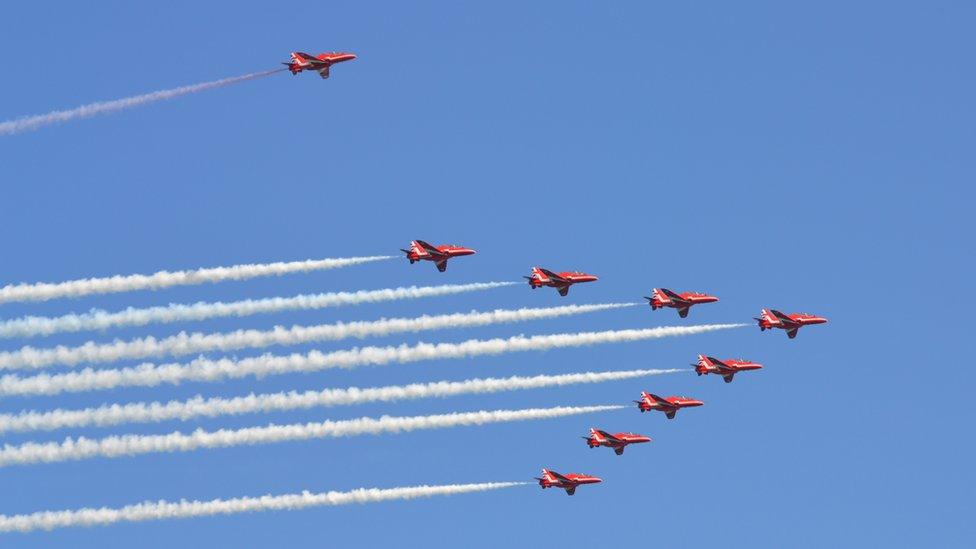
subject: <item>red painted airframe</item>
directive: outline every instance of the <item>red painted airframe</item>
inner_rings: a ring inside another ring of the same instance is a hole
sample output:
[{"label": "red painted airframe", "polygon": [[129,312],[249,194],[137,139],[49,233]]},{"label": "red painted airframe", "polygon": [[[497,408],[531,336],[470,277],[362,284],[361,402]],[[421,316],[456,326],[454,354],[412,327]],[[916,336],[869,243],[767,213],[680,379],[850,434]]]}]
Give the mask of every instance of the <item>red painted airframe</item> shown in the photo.
[{"label": "red painted airframe", "polygon": [[632,433],[616,433],[612,434],[595,428],[590,428],[590,436],[584,438],[591,449],[603,446],[612,448],[617,455],[622,455],[626,446],[630,444],[651,442],[651,438],[646,436]]},{"label": "red painted airframe", "polygon": [[679,409],[686,407],[695,407],[704,405],[702,401],[682,396],[676,396],[662,397],[645,391],[641,393],[641,400],[634,401],[642,413],[648,411],[656,410],[664,412],[668,419],[674,419],[675,415]]},{"label": "red painted airframe", "polygon": [[440,272],[444,272],[447,267],[447,262],[450,258],[476,254],[475,250],[455,245],[449,245],[433,246],[421,240],[413,240],[410,249],[401,249],[406,255],[411,264],[422,260],[433,261]]},{"label": "red painted airframe", "polygon": [[555,273],[546,269],[538,267],[533,267],[532,272],[532,276],[523,276],[528,280],[529,286],[533,289],[545,286],[556,288],[560,296],[567,296],[570,286],[577,283],[597,281],[598,276],[576,271]]},{"label": "red painted airframe", "polygon": [[334,64],[356,59],[357,55],[346,52],[333,52],[323,53],[315,56],[302,52],[291,52],[291,62],[284,63],[293,75],[297,74],[305,70],[312,70],[318,72],[323,79],[329,78],[330,67]]},{"label": "red painted airframe", "polygon": [[721,375],[726,383],[731,383],[735,374],[744,371],[763,369],[762,365],[751,361],[738,359],[731,359],[721,360],[710,356],[702,355],[698,355],[698,362],[692,365],[699,376],[710,374],[714,374]]},{"label": "red painted airframe", "polygon": [[585,484],[593,484],[602,482],[602,479],[594,476],[576,473],[568,473],[564,475],[544,468],[542,470],[542,477],[535,477],[542,489],[553,488],[563,488],[569,496],[573,496],[578,485]]},{"label": "red painted airframe", "polygon": [[683,318],[687,317],[690,307],[697,304],[706,303],[710,303],[719,301],[718,297],[713,296],[701,293],[691,292],[677,293],[665,288],[654,288],[651,297],[645,297],[653,310],[666,307],[674,308],[678,310],[679,317]]},{"label": "red painted airframe", "polygon": [[785,330],[790,339],[795,338],[799,329],[804,326],[810,325],[827,323],[827,319],[819,316],[803,313],[796,313],[788,315],[774,309],[762,309],[760,318],[754,318],[758,323],[761,330],[777,328]]}]

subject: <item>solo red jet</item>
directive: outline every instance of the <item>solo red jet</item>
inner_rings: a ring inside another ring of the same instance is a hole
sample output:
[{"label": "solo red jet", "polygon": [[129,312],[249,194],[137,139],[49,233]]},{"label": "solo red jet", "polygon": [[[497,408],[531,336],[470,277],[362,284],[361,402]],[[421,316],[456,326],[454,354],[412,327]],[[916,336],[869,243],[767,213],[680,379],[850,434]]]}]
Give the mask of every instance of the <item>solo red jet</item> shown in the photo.
[{"label": "solo red jet", "polygon": [[677,293],[665,288],[654,288],[651,297],[645,297],[653,310],[666,307],[674,308],[678,310],[679,317],[683,318],[687,317],[690,307],[697,304],[706,303],[710,303],[720,301],[717,297],[701,293],[691,292]]},{"label": "solo red jet", "polygon": [[542,489],[553,488],[563,488],[569,496],[573,496],[578,485],[585,484],[593,484],[602,482],[602,479],[589,475],[574,473],[568,473],[564,475],[542,468],[542,477],[535,477]]},{"label": "solo red jet", "polygon": [[357,55],[346,52],[333,52],[323,53],[316,56],[301,52],[291,52],[291,62],[284,63],[293,75],[297,74],[305,70],[312,70],[318,72],[323,79],[329,78],[330,67],[334,64],[356,59]]},{"label": "solo red jet", "polygon": [[774,309],[762,309],[760,318],[755,318],[762,332],[763,330],[777,328],[785,330],[790,339],[795,338],[800,327],[808,325],[827,323],[827,319],[823,317],[802,313],[796,313],[788,315]]},{"label": "solo red jet", "polygon": [[651,438],[646,436],[630,433],[617,433],[611,434],[595,428],[590,428],[590,436],[584,438],[591,449],[603,446],[613,448],[616,455],[622,455],[626,446],[629,444],[650,442]]},{"label": "solo red jet", "polygon": [[532,272],[532,276],[523,276],[528,280],[529,286],[533,289],[545,286],[556,288],[560,296],[566,296],[571,285],[578,283],[597,281],[598,277],[590,274],[579,272],[563,272],[557,273],[538,267],[533,267]]},{"label": "solo red jet", "polygon": [[641,400],[634,401],[642,413],[648,411],[656,410],[663,411],[668,419],[674,419],[675,415],[679,409],[686,407],[695,407],[704,405],[702,401],[682,396],[670,396],[665,398],[646,392],[641,392]]},{"label": "solo red jet", "polygon": [[692,365],[698,375],[716,374],[721,375],[726,383],[731,383],[735,374],[744,371],[763,369],[762,365],[748,360],[734,359],[720,360],[716,358],[704,355],[698,355],[698,363]]},{"label": "solo red jet", "polygon": [[421,240],[413,240],[410,249],[401,249],[406,255],[411,264],[422,260],[433,261],[440,272],[444,272],[447,267],[447,261],[452,258],[461,256],[472,255],[476,253],[473,249],[452,245],[433,246]]}]

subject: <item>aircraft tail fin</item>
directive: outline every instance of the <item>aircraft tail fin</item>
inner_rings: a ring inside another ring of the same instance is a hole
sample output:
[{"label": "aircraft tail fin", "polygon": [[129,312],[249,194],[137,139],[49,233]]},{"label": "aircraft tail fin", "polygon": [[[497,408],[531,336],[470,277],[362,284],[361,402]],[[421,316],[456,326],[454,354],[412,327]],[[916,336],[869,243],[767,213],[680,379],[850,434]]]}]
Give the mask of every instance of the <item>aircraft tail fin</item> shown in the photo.
[{"label": "aircraft tail fin", "polygon": [[427,250],[423,242],[418,240],[415,240],[411,242],[410,250],[414,253],[419,257],[425,257],[429,255]]},{"label": "aircraft tail fin", "polygon": [[653,288],[652,293],[654,300],[660,303],[667,303],[671,302],[671,298],[668,294],[668,290],[664,288]]}]

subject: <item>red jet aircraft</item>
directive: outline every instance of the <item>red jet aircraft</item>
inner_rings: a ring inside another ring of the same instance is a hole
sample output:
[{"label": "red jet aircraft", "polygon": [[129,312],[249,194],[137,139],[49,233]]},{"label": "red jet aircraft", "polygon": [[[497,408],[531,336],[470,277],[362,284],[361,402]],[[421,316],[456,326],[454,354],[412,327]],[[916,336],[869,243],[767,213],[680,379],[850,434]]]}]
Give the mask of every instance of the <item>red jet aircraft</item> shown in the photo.
[{"label": "red jet aircraft", "polygon": [[698,375],[716,374],[721,375],[726,383],[731,383],[735,374],[744,371],[763,369],[762,365],[748,360],[734,359],[720,360],[716,358],[704,355],[698,355],[698,363],[692,365]]},{"label": "red jet aircraft", "polygon": [[356,59],[357,55],[346,52],[333,52],[323,53],[316,56],[301,52],[291,52],[291,62],[284,63],[292,73],[294,75],[306,70],[313,70],[319,73],[322,79],[327,79],[329,76],[330,67],[334,64],[351,60]]},{"label": "red jet aircraft", "polygon": [[710,303],[720,301],[717,297],[701,293],[691,292],[677,293],[665,288],[654,288],[651,297],[645,297],[653,310],[666,307],[674,308],[678,310],[679,317],[683,318],[687,317],[690,307],[697,304],[706,303]]},{"label": "red jet aircraft", "polygon": [[461,256],[472,255],[476,253],[473,249],[452,245],[433,246],[421,240],[413,240],[410,249],[401,249],[406,255],[411,264],[422,260],[433,261],[440,272],[444,272],[447,267],[447,261],[452,258]]},{"label": "red jet aircraft", "polygon": [[590,436],[584,438],[591,449],[603,446],[613,448],[616,455],[622,455],[627,444],[651,442],[651,438],[646,436],[630,433],[617,433],[611,434],[595,428],[590,428]]},{"label": "red jet aircraft", "polygon": [[566,296],[571,285],[578,283],[597,281],[598,277],[590,274],[579,272],[563,272],[557,273],[538,267],[533,267],[532,272],[532,276],[524,276],[528,281],[531,288],[534,289],[545,286],[556,288],[560,296]]},{"label": "red jet aircraft", "polygon": [[774,309],[762,309],[760,318],[755,318],[762,332],[763,330],[777,328],[785,330],[790,339],[795,338],[800,327],[808,325],[828,323],[826,318],[804,313],[796,313],[788,315]]},{"label": "red jet aircraft", "polygon": [[668,419],[674,419],[675,415],[679,409],[686,407],[695,407],[704,405],[702,401],[682,396],[670,396],[665,398],[646,392],[641,392],[641,400],[634,401],[642,413],[648,411],[656,410],[663,411]]},{"label": "red jet aircraft", "polygon": [[563,488],[569,496],[574,495],[577,486],[583,484],[593,484],[602,482],[602,479],[589,475],[574,473],[568,473],[564,475],[542,468],[542,477],[535,477],[542,489],[551,488]]}]

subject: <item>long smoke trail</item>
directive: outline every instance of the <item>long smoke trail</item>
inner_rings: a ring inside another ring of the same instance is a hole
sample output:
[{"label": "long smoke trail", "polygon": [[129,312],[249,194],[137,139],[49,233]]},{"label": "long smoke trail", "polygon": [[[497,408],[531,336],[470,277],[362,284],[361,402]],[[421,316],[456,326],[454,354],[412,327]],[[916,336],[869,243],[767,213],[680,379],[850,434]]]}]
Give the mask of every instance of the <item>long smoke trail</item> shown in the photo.
[{"label": "long smoke trail", "polygon": [[515,310],[497,309],[493,311],[420,316],[416,318],[396,318],[310,326],[276,327],[270,330],[241,329],[233,332],[209,334],[182,332],[174,336],[158,339],[151,336],[127,341],[117,341],[107,344],[99,344],[90,341],[78,347],[59,346],[47,349],[26,346],[14,352],[0,352],[0,369],[17,369],[40,368],[56,364],[70,366],[82,363],[101,363],[129,359],[165,356],[179,356],[210,351],[229,351],[250,348],[263,348],[276,345],[294,345],[315,342],[388,335],[398,333],[427,331],[452,328],[472,327],[503,323],[528,321],[560,317],[634,306],[632,303],[611,303],[607,304],[573,305],[544,308],[523,308]]},{"label": "long smoke trail", "polygon": [[72,109],[60,111],[53,111],[46,114],[30,116],[4,122],[0,122],[0,135],[9,135],[36,130],[42,127],[79,118],[87,118],[101,114],[105,114],[211,89],[218,88],[245,81],[265,77],[286,69],[276,69],[186,86],[115,100],[93,103]]},{"label": "long smoke trail", "polygon": [[137,522],[247,513],[265,511],[297,510],[311,507],[374,503],[393,500],[403,500],[489,491],[529,484],[525,482],[493,482],[449,485],[426,485],[380,489],[376,488],[362,488],[344,492],[334,491],[314,493],[305,490],[301,493],[200,501],[196,500],[164,501],[150,501],[118,508],[83,508],[75,510],[45,511],[21,515],[0,515],[0,532],[26,532],[71,527],[85,527],[123,522]]},{"label": "long smoke trail", "polygon": [[395,434],[414,431],[555,418],[621,409],[627,407],[619,405],[598,405],[592,406],[539,408],[467,412],[405,417],[383,416],[376,418],[365,417],[348,420],[314,422],[283,425],[270,424],[266,426],[212,431],[198,429],[188,434],[177,431],[162,435],[138,435],[132,434],[105,437],[101,439],[67,438],[62,442],[37,443],[29,442],[19,445],[5,444],[0,451],[0,467],[81,460],[99,457],[113,458],[153,453],[186,452],[201,449],[208,449],[276,443],[280,442],[377,434]]},{"label": "long smoke trail", "polygon": [[31,301],[42,301],[65,297],[78,297],[95,294],[106,294],[148,289],[155,290],[175,286],[194,285],[232,280],[244,280],[253,278],[332,269],[393,258],[395,256],[368,256],[364,257],[338,258],[259,264],[245,264],[232,266],[176,271],[160,271],[150,275],[137,274],[75,280],[58,283],[28,283],[3,286],[0,290],[0,303]]},{"label": "long smoke trail", "polygon": [[365,347],[326,353],[315,351],[309,353],[278,356],[268,354],[239,360],[199,358],[187,364],[178,363],[157,365],[149,363],[121,369],[96,370],[91,368],[59,374],[40,374],[28,377],[10,375],[0,376],[0,396],[27,395],[52,395],[64,392],[79,392],[136,386],[147,387],[191,381],[216,381],[222,379],[317,371],[333,368],[353,368],[365,365],[381,365],[393,363],[408,363],[436,359],[464,358],[527,351],[544,351],[550,349],[635,341],[697,334],[746,326],[746,323],[705,325],[527,336],[435,344],[421,343],[411,346]]},{"label": "long smoke trail", "polygon": [[351,292],[339,292],[245,300],[233,302],[200,302],[192,304],[172,304],[165,306],[145,308],[130,308],[116,312],[93,309],[87,313],[66,315],[58,317],[42,317],[30,316],[0,322],[0,338],[45,336],[58,333],[103,330],[111,328],[141,326],[153,323],[172,323],[184,321],[195,321],[223,317],[239,317],[292,310],[306,310],[349,305],[450,295],[485,290],[518,284],[514,282],[486,282],[480,283],[431,286],[419,287],[415,286]]},{"label": "long smoke trail", "polygon": [[102,427],[131,423],[161,422],[171,420],[189,420],[201,417],[215,417],[369,403],[444,397],[606,382],[688,371],[687,369],[641,369],[634,370],[575,373],[558,375],[516,376],[505,378],[473,379],[455,382],[444,381],[384,387],[331,389],[301,392],[295,391],[264,394],[250,394],[242,397],[205,399],[199,395],[188,400],[163,402],[144,402],[125,404],[109,404],[77,410],[59,409],[41,412],[35,411],[0,415],[0,434],[11,432],[42,431],[93,426]]}]

